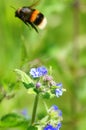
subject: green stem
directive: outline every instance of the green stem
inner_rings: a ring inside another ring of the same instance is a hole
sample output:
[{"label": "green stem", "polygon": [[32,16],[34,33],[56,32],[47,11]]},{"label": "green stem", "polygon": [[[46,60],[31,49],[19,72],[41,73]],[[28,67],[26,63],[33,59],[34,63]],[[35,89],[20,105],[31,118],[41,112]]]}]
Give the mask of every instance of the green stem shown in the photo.
[{"label": "green stem", "polygon": [[34,106],[33,106],[32,119],[31,124],[32,126],[35,121],[36,114],[38,102],[39,96],[39,95],[38,93],[35,97]]}]

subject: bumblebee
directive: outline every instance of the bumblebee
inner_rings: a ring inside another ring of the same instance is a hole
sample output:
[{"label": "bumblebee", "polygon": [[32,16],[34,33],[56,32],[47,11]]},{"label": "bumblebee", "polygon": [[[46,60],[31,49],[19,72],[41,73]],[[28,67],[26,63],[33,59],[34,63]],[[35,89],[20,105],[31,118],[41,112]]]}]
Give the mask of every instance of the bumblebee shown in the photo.
[{"label": "bumblebee", "polygon": [[43,14],[38,10],[37,10],[32,7],[36,4],[34,4],[30,6],[25,6],[20,8],[15,11],[15,17],[17,17],[23,21],[27,26],[31,25],[31,27],[35,29],[36,32],[38,32],[37,26],[39,29],[44,29],[47,23],[47,21]]}]

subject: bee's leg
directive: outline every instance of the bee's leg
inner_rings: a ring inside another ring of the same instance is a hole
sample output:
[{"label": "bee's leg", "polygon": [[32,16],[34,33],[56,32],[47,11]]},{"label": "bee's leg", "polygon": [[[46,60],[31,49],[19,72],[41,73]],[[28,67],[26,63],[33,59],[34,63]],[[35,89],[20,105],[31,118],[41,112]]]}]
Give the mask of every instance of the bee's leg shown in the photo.
[{"label": "bee's leg", "polygon": [[29,24],[27,22],[23,22],[29,27],[30,28]]},{"label": "bee's leg", "polygon": [[38,31],[34,24],[30,22],[29,23],[32,27],[32,29],[33,27],[38,34]]}]

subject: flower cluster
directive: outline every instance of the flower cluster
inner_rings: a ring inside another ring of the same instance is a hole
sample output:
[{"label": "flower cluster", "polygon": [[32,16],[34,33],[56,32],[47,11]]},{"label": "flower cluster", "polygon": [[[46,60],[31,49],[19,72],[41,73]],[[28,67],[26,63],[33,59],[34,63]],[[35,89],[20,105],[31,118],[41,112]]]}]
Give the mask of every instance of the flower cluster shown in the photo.
[{"label": "flower cluster", "polygon": [[[50,99],[51,98],[56,96],[57,97],[63,96],[62,95],[65,90],[62,85],[62,83],[60,83],[56,82],[50,72],[50,71],[48,72],[47,68],[43,66],[36,68],[31,68],[30,73],[29,71],[30,75],[30,76],[26,74],[26,73],[22,71],[17,69],[15,70],[20,77],[20,79],[24,85],[24,86],[28,91],[28,93],[33,94],[35,93],[36,94],[35,103],[33,111],[34,114],[32,114],[32,119],[31,123],[33,123],[27,128],[30,129],[34,129],[36,128],[38,130],[60,130],[61,126],[62,116],[62,111],[55,105],[51,106],[50,109],[47,110],[47,115],[45,116],[40,120],[36,122],[35,121],[36,110],[34,113],[35,108],[36,109],[38,101],[39,94],[46,98]],[[22,114],[25,118],[26,119],[28,119],[27,112],[28,111],[24,110],[23,109]]]},{"label": "flower cluster", "polygon": [[30,73],[30,74],[33,79],[37,79],[35,81],[34,87],[35,86],[34,90],[37,92],[40,92],[43,96],[48,98],[56,96],[57,97],[62,96],[63,92],[64,91],[66,90],[62,87],[62,83],[58,83],[54,81],[52,76],[47,74],[49,73],[48,72],[47,67],[46,69],[43,65],[42,67],[35,68],[31,68]]},{"label": "flower cluster", "polygon": [[[62,117],[62,111],[60,110],[59,109],[56,105],[53,105],[48,111],[48,115],[44,118],[46,119],[42,119],[45,120],[45,124],[44,122],[45,126],[43,128],[43,130],[60,130],[62,123],[61,125]],[[43,125],[43,122],[42,123]]]}]

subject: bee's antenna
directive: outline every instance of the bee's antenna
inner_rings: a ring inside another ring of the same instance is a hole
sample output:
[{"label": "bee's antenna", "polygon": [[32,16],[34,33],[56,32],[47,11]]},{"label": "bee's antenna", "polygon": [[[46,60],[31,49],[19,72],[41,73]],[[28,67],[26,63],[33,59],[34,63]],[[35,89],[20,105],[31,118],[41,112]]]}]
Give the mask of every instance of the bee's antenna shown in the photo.
[{"label": "bee's antenna", "polygon": [[37,5],[40,1],[41,0],[38,0],[29,7],[33,7]]},{"label": "bee's antenna", "polygon": [[12,9],[16,10],[16,8],[12,6],[9,7],[14,8]]}]

